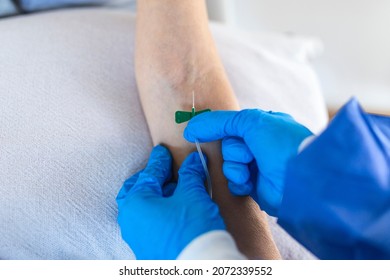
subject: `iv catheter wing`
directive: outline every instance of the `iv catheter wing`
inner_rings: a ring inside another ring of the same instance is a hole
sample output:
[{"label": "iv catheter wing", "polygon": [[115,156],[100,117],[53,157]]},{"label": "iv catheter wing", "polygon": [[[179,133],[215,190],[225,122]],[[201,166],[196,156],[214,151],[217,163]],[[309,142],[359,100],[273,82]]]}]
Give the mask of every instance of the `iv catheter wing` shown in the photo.
[{"label": "iv catheter wing", "polygon": [[195,112],[195,116],[200,114],[203,113],[212,111],[209,109],[204,109],[206,110],[203,110]]},{"label": "iv catheter wing", "polygon": [[198,115],[202,113],[212,111],[209,109],[204,109],[206,110],[196,111],[198,112],[177,111],[175,113],[175,120],[177,124],[182,123],[188,121],[194,116]]},{"label": "iv catheter wing", "polygon": [[182,123],[188,121],[192,118],[192,112],[182,111],[176,111],[175,114],[175,120],[177,124]]}]

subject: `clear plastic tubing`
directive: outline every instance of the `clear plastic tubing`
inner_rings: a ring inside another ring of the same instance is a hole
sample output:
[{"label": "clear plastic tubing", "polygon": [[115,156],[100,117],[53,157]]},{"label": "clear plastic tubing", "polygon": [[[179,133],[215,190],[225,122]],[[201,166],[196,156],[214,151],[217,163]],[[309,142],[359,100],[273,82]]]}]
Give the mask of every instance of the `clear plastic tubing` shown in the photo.
[{"label": "clear plastic tubing", "polygon": [[207,166],[206,161],[201,148],[200,145],[199,141],[196,139],[195,141],[196,147],[200,157],[201,162],[203,166],[204,171],[206,176],[207,183],[207,187],[206,188],[208,193],[212,198],[212,187],[210,175],[208,171],[208,167]]}]

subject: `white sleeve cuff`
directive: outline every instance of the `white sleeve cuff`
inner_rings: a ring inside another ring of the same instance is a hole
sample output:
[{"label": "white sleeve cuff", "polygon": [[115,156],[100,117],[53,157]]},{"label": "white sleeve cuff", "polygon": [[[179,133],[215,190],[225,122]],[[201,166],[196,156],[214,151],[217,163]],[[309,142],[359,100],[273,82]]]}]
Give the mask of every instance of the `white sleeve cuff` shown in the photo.
[{"label": "white sleeve cuff", "polygon": [[179,260],[242,260],[247,259],[239,251],[231,235],[227,231],[223,230],[215,230],[201,235],[196,238],[184,248],[177,258]]}]

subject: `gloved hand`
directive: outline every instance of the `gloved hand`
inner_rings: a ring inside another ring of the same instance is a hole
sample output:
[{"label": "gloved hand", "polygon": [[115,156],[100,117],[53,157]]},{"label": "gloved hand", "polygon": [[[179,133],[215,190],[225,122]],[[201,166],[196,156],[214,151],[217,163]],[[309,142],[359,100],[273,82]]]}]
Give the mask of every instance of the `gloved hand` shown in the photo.
[{"label": "gloved hand", "polygon": [[198,153],[192,153],[185,160],[179,170],[178,183],[168,183],[171,177],[172,158],[168,150],[160,145],[154,148],[145,169],[134,175],[125,182],[117,197],[117,201],[119,213],[118,220],[121,230],[123,239],[128,243],[138,259],[175,259],[186,246],[195,238],[204,233],[214,230],[224,230],[225,226],[217,206],[211,199],[207,193],[204,185],[205,175]]},{"label": "gloved hand", "polygon": [[197,139],[201,142],[207,142],[222,139],[223,169],[224,174],[228,180],[228,185],[231,192],[236,195],[251,195],[269,215],[277,216],[277,212],[282,200],[285,169],[288,160],[297,154],[299,146],[303,140],[312,134],[307,128],[296,122],[289,114],[252,109],[239,111],[217,111],[201,114],[191,119],[184,132],[184,138],[193,143]]}]

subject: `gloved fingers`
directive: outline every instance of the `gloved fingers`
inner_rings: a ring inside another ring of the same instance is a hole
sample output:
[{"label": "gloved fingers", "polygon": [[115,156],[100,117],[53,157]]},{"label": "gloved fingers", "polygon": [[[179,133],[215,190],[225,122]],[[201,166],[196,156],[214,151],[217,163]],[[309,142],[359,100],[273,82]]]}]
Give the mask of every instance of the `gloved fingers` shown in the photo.
[{"label": "gloved fingers", "polygon": [[229,136],[235,136],[243,138],[248,130],[252,129],[256,123],[261,122],[261,117],[264,113],[264,111],[254,109],[249,110],[235,111],[214,111],[201,114],[196,116],[190,120],[184,131],[184,137],[188,142],[193,142],[197,139],[202,142],[214,141]]},{"label": "gloved fingers", "polygon": [[250,180],[242,184],[237,184],[231,181],[228,181],[228,187],[230,191],[233,195],[240,196],[244,196],[251,195],[253,191],[254,187],[251,181]]},{"label": "gloved fingers", "polygon": [[287,118],[294,120],[294,118],[289,114],[281,112],[267,111],[269,112],[265,112],[276,116],[279,116]]},{"label": "gloved fingers", "polygon": [[[253,159],[253,161],[246,165],[240,166],[236,163],[229,163],[234,165],[233,170],[241,169],[248,173],[248,180],[244,182],[246,175],[242,177],[242,182],[237,182],[239,181],[235,179],[240,176],[234,176],[232,172],[227,171],[230,177],[234,177],[232,182],[228,177],[228,187],[231,193],[238,196],[243,196],[250,195],[257,202],[257,193],[256,189],[258,178],[257,180],[258,172],[256,163]],[[227,169],[231,168],[228,165],[226,168]]]},{"label": "gloved fingers", "polygon": [[249,163],[254,159],[253,155],[246,144],[245,143],[241,138],[235,137],[227,137],[222,139],[222,151],[223,159],[226,161],[230,161],[244,163]]},{"label": "gloved fingers", "polygon": [[228,161],[224,161],[223,164],[223,172],[227,179],[232,182],[236,184],[243,184],[249,180],[250,178],[250,174],[248,165],[240,163]]},{"label": "gloved fingers", "polygon": [[157,195],[162,195],[162,188],[166,182],[171,178],[172,157],[168,149],[158,144],[152,151],[147,165],[144,170],[140,173],[137,181],[131,189],[132,193],[136,192],[153,193]]},{"label": "gloved fingers", "polygon": [[278,210],[281,204],[283,191],[281,190],[279,186],[274,184],[273,181],[265,177],[260,175],[260,184],[258,188],[257,189],[257,194],[259,201],[260,208],[272,216],[277,216]]},{"label": "gloved fingers", "polygon": [[174,192],[176,188],[177,184],[178,183],[171,182],[167,184],[162,188],[163,196],[166,197],[167,197],[171,196]]},{"label": "gloved fingers", "polygon": [[134,186],[137,181],[139,176],[143,170],[141,170],[127,179],[122,186],[116,198],[117,203],[125,198],[130,189]]},{"label": "gloved fingers", "polygon": [[[207,194],[204,184],[206,177],[200,157],[197,152],[194,152],[187,156],[187,157],[182,164],[179,170],[179,175],[177,188],[175,193],[182,193],[191,189],[197,189],[201,188]],[[206,161],[208,159],[205,157]]]}]

